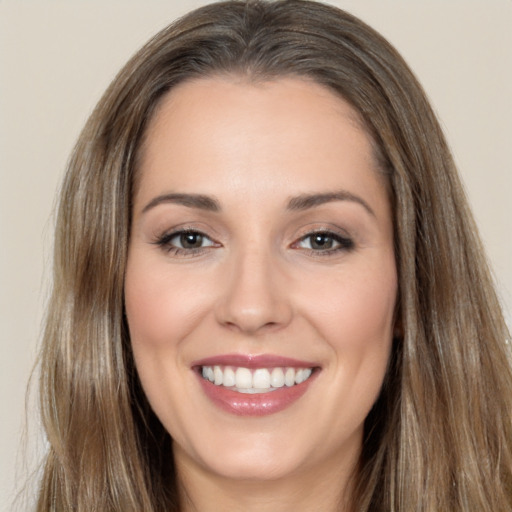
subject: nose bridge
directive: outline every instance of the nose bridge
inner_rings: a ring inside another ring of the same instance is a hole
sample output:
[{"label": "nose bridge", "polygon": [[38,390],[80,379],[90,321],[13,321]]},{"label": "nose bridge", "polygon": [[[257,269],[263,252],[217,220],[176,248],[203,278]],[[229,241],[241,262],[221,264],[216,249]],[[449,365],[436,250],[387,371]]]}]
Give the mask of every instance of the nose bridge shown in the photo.
[{"label": "nose bridge", "polygon": [[278,259],[268,247],[253,240],[239,247],[233,251],[226,266],[226,277],[222,297],[217,310],[218,319],[221,323],[248,333],[254,333],[262,329],[279,328],[287,324],[291,317],[291,305],[286,293],[285,279],[280,270]]}]

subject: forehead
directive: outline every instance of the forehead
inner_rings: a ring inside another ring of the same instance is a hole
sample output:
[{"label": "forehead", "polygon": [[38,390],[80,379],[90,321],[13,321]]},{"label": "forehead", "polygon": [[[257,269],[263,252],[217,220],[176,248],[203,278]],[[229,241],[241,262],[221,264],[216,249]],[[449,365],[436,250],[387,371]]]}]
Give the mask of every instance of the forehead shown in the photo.
[{"label": "forehead", "polygon": [[293,189],[294,181],[309,188],[322,185],[327,188],[338,186],[338,178],[344,173],[346,185],[351,185],[351,178],[371,177],[375,185],[383,185],[374,157],[372,142],[359,115],[347,102],[330,90],[308,79],[288,77],[269,82],[253,83],[237,77],[211,77],[185,82],[171,90],[161,101],[147,129],[139,161],[139,182],[144,192],[162,185],[163,179],[170,188],[185,189],[190,186],[206,188],[200,192],[224,191],[238,182],[237,187],[247,190],[261,188],[263,179],[272,190],[278,187]]}]

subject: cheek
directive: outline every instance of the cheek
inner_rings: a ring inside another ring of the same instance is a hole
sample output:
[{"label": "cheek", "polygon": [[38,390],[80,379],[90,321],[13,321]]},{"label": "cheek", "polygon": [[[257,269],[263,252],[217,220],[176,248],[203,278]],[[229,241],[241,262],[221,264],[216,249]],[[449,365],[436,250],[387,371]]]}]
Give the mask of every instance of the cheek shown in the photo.
[{"label": "cheek", "polygon": [[185,404],[194,402],[187,394],[191,391],[183,386],[176,387],[175,382],[182,382],[188,378],[188,367],[183,364],[182,342],[198,323],[201,312],[205,310],[205,296],[197,282],[191,283],[190,276],[185,280],[182,272],[170,272],[168,265],[156,263],[146,256],[141,257],[134,251],[129,257],[124,287],[126,312],[132,348],[138,375],[145,393],[153,409],[169,432],[179,431],[176,426],[176,410],[182,410]]},{"label": "cheek", "polygon": [[322,339],[329,347],[330,355],[328,359],[326,376],[329,380],[329,388],[337,391],[332,393],[331,401],[325,404],[324,416],[331,415],[332,431],[349,432],[361,427],[368,413],[379,395],[386,372],[391,351],[397,290],[397,277],[393,259],[389,265],[365,269],[360,273],[355,270],[351,273],[332,278],[321,292],[316,293],[316,301],[309,301],[309,320],[320,334]]},{"label": "cheek", "polygon": [[[321,328],[321,326],[329,332],[341,334],[351,332],[358,338],[365,337],[366,333],[373,332],[377,334],[388,335],[392,325],[397,293],[397,280],[394,265],[387,265],[387,270],[383,268],[376,272],[370,269],[331,275],[322,288],[316,287],[315,296],[308,300],[309,307],[311,311],[312,320]],[[316,323],[313,317],[317,318]]]},{"label": "cheek", "polygon": [[157,265],[147,265],[137,259],[136,255],[129,261],[125,282],[125,294],[126,312],[133,346],[135,351],[140,346],[155,350],[173,350],[180,340],[184,338],[201,314],[206,297],[204,289],[200,284],[200,276],[193,280],[188,276],[184,284],[183,273],[166,271]]},{"label": "cheek", "polygon": [[333,360],[343,368],[343,374],[355,380],[371,377],[375,387],[379,388],[387,366],[391,346],[397,291],[397,279],[394,259],[390,258],[388,262],[357,268],[352,268],[350,272],[331,273],[330,279],[324,281],[324,286],[318,287],[308,286],[309,290],[315,290],[302,301],[302,308],[309,321],[329,346]]}]

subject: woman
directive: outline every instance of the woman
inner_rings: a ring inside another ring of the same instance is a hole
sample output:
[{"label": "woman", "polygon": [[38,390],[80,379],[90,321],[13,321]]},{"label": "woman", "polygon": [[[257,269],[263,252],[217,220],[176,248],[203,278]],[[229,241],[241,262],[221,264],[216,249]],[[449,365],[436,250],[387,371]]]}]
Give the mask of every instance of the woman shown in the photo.
[{"label": "woman", "polygon": [[42,357],[41,399],[43,419],[50,445],[39,497],[38,510],[339,510],[512,511],[512,379],[505,326],[473,222],[441,130],[417,81],[395,50],[368,26],[340,10],[317,3],[294,0],[281,2],[225,2],[201,8],[159,33],[121,71],[91,116],[74,151],[62,192],[56,236],[54,283]]}]

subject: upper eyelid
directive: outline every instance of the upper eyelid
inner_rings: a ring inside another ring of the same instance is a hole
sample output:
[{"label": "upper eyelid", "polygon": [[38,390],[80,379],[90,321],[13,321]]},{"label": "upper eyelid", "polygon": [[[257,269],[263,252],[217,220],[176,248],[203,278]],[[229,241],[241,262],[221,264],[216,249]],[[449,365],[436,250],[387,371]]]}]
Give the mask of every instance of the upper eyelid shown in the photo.
[{"label": "upper eyelid", "polygon": [[[198,256],[207,251],[219,245],[213,238],[196,229],[175,229],[163,234],[155,238],[152,243],[158,247],[158,249],[163,251],[171,255],[176,258],[184,258]],[[196,233],[207,239],[211,244],[199,247],[186,248],[170,242],[176,237],[178,237],[184,233]]]},{"label": "upper eyelid", "polygon": [[178,236],[188,233],[193,233],[198,234],[207,239],[215,243],[215,239],[203,231],[198,229],[188,228],[190,229],[184,228],[179,228],[181,229],[171,230],[167,231],[156,237],[157,238],[157,242],[165,239],[165,240],[169,241]]},{"label": "upper eyelid", "polygon": [[298,238],[303,238],[311,235],[318,234],[328,234],[342,238],[348,238],[352,239],[353,235],[347,230],[340,227],[330,225],[328,226],[320,224],[315,227],[311,226],[305,226],[299,231],[303,233],[299,235]]},{"label": "upper eyelid", "polygon": [[326,230],[314,230],[316,231],[311,231],[301,236],[298,240],[302,240],[315,235],[325,235],[332,238],[337,239],[348,240],[353,238],[347,234],[348,233],[343,234],[335,232],[336,231]]},{"label": "upper eyelid", "polygon": [[[345,229],[338,226],[329,225],[318,223],[314,223],[317,225],[307,225],[295,231],[293,238],[290,243],[292,245],[310,236],[317,234],[323,234],[344,240],[349,240],[354,242],[354,236]],[[178,236],[183,233],[197,233],[217,244],[220,244],[219,239],[224,237],[220,234],[208,227],[196,226],[192,223],[179,225],[163,231],[159,234],[155,233],[153,237],[154,243],[159,243],[164,239],[168,242],[174,237]]]},{"label": "upper eyelid", "polygon": [[203,236],[214,239],[216,235],[210,235],[211,229],[206,229],[202,227],[198,227],[188,223],[184,223],[167,229],[155,230],[154,238],[161,238],[170,236],[174,236],[178,235],[182,233],[197,233]]},{"label": "upper eyelid", "polygon": [[303,241],[312,236],[317,235],[325,235],[328,237],[332,238],[339,243],[348,242],[354,244],[353,237],[346,235],[342,235],[338,233],[332,231],[324,230],[320,230],[316,231],[312,231],[302,236],[292,243],[292,245],[298,244],[298,243]]}]

